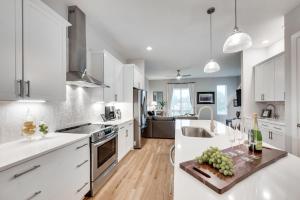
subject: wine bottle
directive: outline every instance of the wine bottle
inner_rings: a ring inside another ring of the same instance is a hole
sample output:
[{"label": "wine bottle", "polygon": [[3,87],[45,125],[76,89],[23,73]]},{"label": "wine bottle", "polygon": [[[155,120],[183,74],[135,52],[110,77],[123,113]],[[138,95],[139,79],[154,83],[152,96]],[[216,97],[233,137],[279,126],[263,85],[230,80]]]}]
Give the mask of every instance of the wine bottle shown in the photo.
[{"label": "wine bottle", "polygon": [[257,113],[254,113],[253,116],[253,125],[251,130],[250,137],[249,139],[251,140],[250,143],[249,150],[257,152],[262,152],[262,136],[261,132],[258,127]]}]

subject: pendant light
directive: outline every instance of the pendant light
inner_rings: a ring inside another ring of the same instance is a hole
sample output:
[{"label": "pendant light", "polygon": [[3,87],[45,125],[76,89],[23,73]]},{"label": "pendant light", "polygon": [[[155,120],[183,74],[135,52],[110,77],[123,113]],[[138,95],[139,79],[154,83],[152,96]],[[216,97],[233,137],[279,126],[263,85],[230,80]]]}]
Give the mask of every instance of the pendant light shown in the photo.
[{"label": "pendant light", "polygon": [[210,16],[210,61],[205,65],[204,70],[205,73],[211,73],[218,72],[220,69],[220,67],[218,63],[214,61],[212,57],[213,57],[213,51],[212,34],[212,15],[215,11],[215,8],[214,7],[207,9],[207,12]]},{"label": "pendant light", "polygon": [[234,53],[245,50],[251,47],[253,43],[251,38],[248,34],[241,31],[239,29],[237,25],[237,0],[235,0],[235,26],[232,34],[227,39],[223,47],[223,52],[226,53]]}]

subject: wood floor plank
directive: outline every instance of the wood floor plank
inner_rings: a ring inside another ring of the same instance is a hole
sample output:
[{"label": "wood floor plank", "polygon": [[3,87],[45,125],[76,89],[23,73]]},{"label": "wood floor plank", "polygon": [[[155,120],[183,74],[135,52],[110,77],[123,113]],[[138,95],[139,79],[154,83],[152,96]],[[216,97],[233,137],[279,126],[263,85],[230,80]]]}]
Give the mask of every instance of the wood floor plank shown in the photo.
[{"label": "wood floor plank", "polygon": [[169,149],[174,144],[174,140],[158,139],[146,139],[145,144],[142,149],[131,151],[119,164],[119,166],[116,172],[103,188],[92,198],[87,198],[87,200],[173,200],[173,177],[174,171],[172,166],[169,161]]}]

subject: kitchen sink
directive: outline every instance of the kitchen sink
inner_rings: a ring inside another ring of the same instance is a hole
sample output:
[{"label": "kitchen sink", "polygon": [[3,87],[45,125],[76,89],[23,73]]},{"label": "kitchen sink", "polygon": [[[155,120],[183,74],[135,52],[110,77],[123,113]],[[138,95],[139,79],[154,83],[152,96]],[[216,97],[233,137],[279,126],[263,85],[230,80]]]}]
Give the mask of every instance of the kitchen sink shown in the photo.
[{"label": "kitchen sink", "polygon": [[213,137],[206,129],[198,127],[182,127],[182,133],[184,136],[191,137],[196,137],[209,138]]}]

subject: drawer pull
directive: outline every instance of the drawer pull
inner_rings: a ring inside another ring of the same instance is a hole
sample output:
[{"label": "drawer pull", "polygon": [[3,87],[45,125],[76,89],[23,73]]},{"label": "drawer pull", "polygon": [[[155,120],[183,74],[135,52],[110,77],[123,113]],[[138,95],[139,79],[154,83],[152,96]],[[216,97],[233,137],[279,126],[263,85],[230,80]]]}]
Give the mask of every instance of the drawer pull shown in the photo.
[{"label": "drawer pull", "polygon": [[126,127],[121,127],[119,128],[120,130],[125,128]]},{"label": "drawer pull", "polygon": [[86,144],[76,147],[76,150],[80,149],[88,145],[87,142]]},{"label": "drawer pull", "polygon": [[273,128],[277,130],[283,130],[281,128],[275,127]]},{"label": "drawer pull", "polygon": [[88,185],[88,182],[86,182],[82,187],[77,190],[77,193],[79,193],[84,187]]},{"label": "drawer pull", "polygon": [[19,177],[32,171],[40,167],[42,165],[37,165],[33,167],[32,168],[20,173],[14,175],[13,178],[15,179]]},{"label": "drawer pull", "polygon": [[82,163],[77,165],[76,167],[79,168],[83,165],[89,161],[90,160],[86,160]]},{"label": "drawer pull", "polygon": [[35,192],[32,196],[26,199],[27,200],[31,200],[35,198],[37,196],[42,193],[41,189],[40,191]]}]

